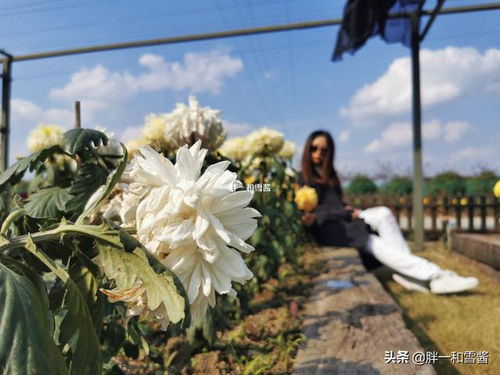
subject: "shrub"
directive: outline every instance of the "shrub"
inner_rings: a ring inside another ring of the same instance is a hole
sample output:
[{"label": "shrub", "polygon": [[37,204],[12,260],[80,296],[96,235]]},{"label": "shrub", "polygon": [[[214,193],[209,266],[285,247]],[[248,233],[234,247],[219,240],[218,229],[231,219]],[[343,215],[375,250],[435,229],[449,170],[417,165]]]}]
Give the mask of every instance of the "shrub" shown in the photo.
[{"label": "shrub", "polygon": [[489,195],[492,191],[495,184],[498,179],[498,177],[494,171],[488,170],[484,170],[479,174],[475,176],[471,177],[466,180],[466,190],[467,194],[472,195],[480,195],[485,194]]},{"label": "shrub", "polygon": [[431,179],[429,187],[429,193],[436,195],[463,195],[466,191],[466,187],[465,178],[453,171],[447,171],[438,174]]},{"label": "shrub", "polygon": [[377,192],[377,187],[373,180],[367,176],[359,174],[352,179],[347,188],[347,192],[351,194],[359,195],[368,194],[372,194]]},{"label": "shrub", "polygon": [[381,189],[383,193],[396,195],[400,196],[409,195],[412,193],[413,185],[412,181],[410,178],[402,176],[396,176],[383,185]]}]

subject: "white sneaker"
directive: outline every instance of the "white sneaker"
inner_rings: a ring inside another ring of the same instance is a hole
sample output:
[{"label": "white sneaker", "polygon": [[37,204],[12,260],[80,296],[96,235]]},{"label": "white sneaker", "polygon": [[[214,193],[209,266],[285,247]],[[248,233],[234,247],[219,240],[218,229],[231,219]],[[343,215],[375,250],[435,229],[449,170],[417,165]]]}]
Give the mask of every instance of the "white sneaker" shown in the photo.
[{"label": "white sneaker", "polygon": [[420,284],[411,280],[410,279],[399,274],[394,273],[392,276],[393,280],[408,290],[412,290],[417,291],[428,293],[430,292],[429,289],[424,286],[425,282],[425,281]]},{"label": "white sneaker", "polygon": [[460,292],[477,287],[479,283],[478,279],[474,277],[462,277],[458,275],[454,272],[449,270],[444,270],[437,276],[430,281],[430,291],[436,294],[455,293]]}]

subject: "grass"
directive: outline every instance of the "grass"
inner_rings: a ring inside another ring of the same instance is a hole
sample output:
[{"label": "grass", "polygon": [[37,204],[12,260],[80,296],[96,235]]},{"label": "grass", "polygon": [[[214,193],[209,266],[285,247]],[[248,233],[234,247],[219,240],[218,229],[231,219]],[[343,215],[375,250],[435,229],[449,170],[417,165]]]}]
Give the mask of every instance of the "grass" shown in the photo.
[{"label": "grass", "polygon": [[464,276],[475,276],[481,281],[478,288],[468,292],[446,295],[438,295],[408,291],[392,280],[390,271],[385,268],[378,269],[375,273],[385,288],[393,297],[401,308],[408,327],[417,337],[425,351],[438,351],[440,355],[451,355],[451,352],[480,351],[487,351],[489,355],[489,364],[453,364],[449,359],[441,359],[434,365],[438,374],[496,375],[500,373],[500,272],[448,250],[440,242],[431,242],[426,244],[426,250],[414,254],[427,258],[445,269],[450,269]]}]

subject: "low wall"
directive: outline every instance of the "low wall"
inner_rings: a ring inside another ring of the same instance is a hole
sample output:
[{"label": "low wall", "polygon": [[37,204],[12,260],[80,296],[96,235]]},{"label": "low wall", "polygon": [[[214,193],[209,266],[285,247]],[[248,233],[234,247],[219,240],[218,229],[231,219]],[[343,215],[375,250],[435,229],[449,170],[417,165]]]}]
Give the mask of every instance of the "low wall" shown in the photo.
[{"label": "low wall", "polygon": [[315,260],[326,262],[327,271],[318,276],[311,296],[305,307],[304,327],[303,332],[307,339],[300,348],[295,359],[293,374],[302,375],[362,374],[371,375],[382,374],[395,375],[434,375],[436,370],[429,364],[417,365],[411,360],[414,354],[424,351],[411,331],[406,328],[400,309],[373,274],[367,271],[363,265],[357,251],[351,248],[343,248],[323,247]]},{"label": "low wall", "polygon": [[475,260],[488,264],[498,270],[500,269],[500,234],[480,234],[468,233],[452,232],[451,237],[451,248],[455,251]]}]

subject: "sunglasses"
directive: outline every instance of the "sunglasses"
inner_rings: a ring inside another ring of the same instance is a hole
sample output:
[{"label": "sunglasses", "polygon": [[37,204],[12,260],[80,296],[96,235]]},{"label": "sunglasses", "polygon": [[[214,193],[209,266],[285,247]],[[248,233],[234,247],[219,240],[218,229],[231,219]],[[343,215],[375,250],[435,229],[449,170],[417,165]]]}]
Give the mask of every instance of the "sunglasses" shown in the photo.
[{"label": "sunglasses", "polygon": [[327,150],[328,152],[328,147],[325,147],[325,148],[312,145],[310,148],[311,153],[312,152],[317,152],[315,151],[320,150],[321,154],[326,154]]}]

